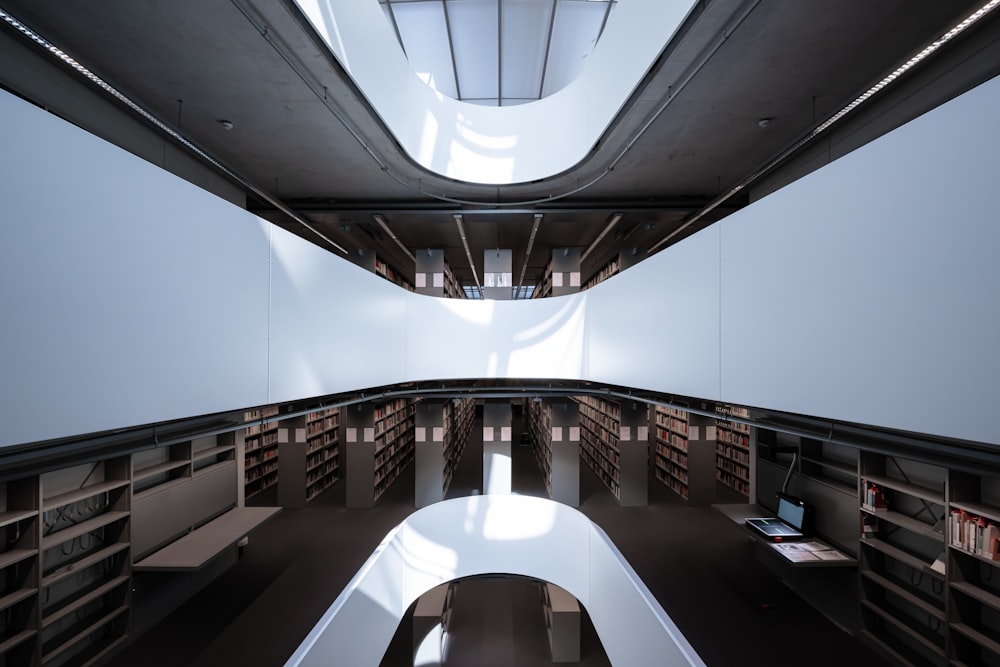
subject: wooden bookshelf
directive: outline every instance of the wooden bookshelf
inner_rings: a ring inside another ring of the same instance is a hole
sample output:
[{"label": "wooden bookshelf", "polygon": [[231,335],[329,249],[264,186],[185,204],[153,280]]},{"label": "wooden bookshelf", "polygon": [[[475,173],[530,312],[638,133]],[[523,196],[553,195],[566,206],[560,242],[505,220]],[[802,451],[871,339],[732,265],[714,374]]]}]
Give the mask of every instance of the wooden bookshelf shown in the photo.
[{"label": "wooden bookshelf", "polygon": [[265,421],[280,414],[277,406],[268,406],[249,410],[243,416],[247,422],[260,421],[244,429],[244,488],[245,498],[249,498],[276,484],[278,479],[278,421]]},{"label": "wooden bookshelf", "polygon": [[649,459],[649,420],[647,406],[629,401],[624,404],[592,396],[583,396],[576,399],[579,407],[580,451],[581,458],[596,474],[623,506],[641,506],[647,503],[647,482]]},{"label": "wooden bookshelf", "polygon": [[887,655],[914,665],[944,665],[949,641],[948,625],[945,621],[947,577],[944,561],[934,564],[945,551],[944,519],[946,515],[945,489],[948,470],[922,463],[870,452],[860,452],[859,463],[858,499],[862,533],[859,564],[862,635],[874,646]]},{"label": "wooden bookshelf", "polygon": [[525,424],[531,443],[534,456],[541,472],[548,496],[552,498],[552,416],[551,405],[541,400],[525,399],[523,409]]},{"label": "wooden bookshelf", "polygon": [[[751,432],[748,424],[717,417],[715,421],[716,451],[716,479],[749,499],[751,484],[751,455],[750,442]],[[717,411],[748,419],[750,414],[746,408],[726,405],[717,407]]]},{"label": "wooden bookshelf", "polygon": [[583,284],[583,290],[589,289],[615,275],[620,272],[622,266],[621,255],[615,257],[602,267]]},{"label": "wooden bookshelf", "polygon": [[23,664],[30,665],[36,660],[37,649],[34,641],[39,629],[39,611],[40,567],[39,490],[37,478],[0,482],[0,536],[4,537],[0,545],[0,610],[4,615],[5,622],[0,628],[0,664],[9,665]]},{"label": "wooden bookshelf", "polygon": [[656,478],[691,505],[709,505],[715,501],[715,486],[718,475],[716,434],[717,430],[714,419],[692,414],[678,407],[654,405],[652,409],[653,470]]},{"label": "wooden bookshelf", "polygon": [[37,630],[37,657],[41,664],[89,664],[124,641],[128,628],[131,599],[131,485],[132,463],[129,456],[116,458],[43,474],[37,479],[41,497],[40,566],[35,569],[41,600],[38,621]]},{"label": "wooden bookshelf", "polygon": [[470,398],[442,400],[421,400],[415,404],[414,433],[415,483],[414,498],[415,507],[422,507],[443,500],[451,483],[454,472],[465,449],[475,418],[475,400]]},{"label": "wooden bookshelf", "polygon": [[421,294],[444,298],[467,298],[466,294],[453,272],[443,249],[417,249],[415,253],[414,291]]},{"label": "wooden bookshelf", "polygon": [[341,409],[341,435],[345,455],[347,490],[347,506],[359,508],[372,507],[399,476],[414,461],[415,427],[415,402],[410,399],[396,399],[376,404],[366,403]]},{"label": "wooden bookshelf", "polygon": [[579,248],[554,248],[543,272],[542,277],[537,284],[532,294],[532,298],[543,298],[553,296],[560,296],[575,293],[581,291],[580,254]]}]

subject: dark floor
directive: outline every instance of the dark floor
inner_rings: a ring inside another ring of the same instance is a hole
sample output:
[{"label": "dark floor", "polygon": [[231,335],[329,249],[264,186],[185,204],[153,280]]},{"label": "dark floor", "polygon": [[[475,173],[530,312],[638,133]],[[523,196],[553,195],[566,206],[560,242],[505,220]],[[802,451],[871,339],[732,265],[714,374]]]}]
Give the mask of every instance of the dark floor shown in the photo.
[{"label": "dark floor", "polygon": [[[743,529],[713,509],[685,507],[666,487],[650,479],[649,507],[622,508],[591,472],[581,464],[581,510],[605,530],[708,666],[799,665],[803,655],[813,667],[878,666],[887,664],[804,602],[758,561]],[[285,510],[253,533],[240,561],[154,628],[139,637],[108,664],[114,667],[282,665],[387,532],[413,510],[413,475],[401,477],[372,510],[345,510],[343,481],[300,510]],[[526,667],[549,664],[541,609],[533,602],[529,584],[508,580],[475,580],[459,584],[447,665],[496,665]],[[481,489],[481,428],[476,428],[447,496],[468,495]],[[544,496],[543,483],[529,447],[513,445],[513,492]],[[383,667],[412,667],[412,627],[404,622],[382,662]],[[593,627],[584,619],[581,666],[608,665]],[[274,502],[273,489],[253,499],[257,503]],[[780,639],[786,657],[775,655],[774,642]],[[719,502],[734,502],[721,486]],[[509,622],[498,621],[505,609]],[[515,435],[521,422],[515,418]]]}]

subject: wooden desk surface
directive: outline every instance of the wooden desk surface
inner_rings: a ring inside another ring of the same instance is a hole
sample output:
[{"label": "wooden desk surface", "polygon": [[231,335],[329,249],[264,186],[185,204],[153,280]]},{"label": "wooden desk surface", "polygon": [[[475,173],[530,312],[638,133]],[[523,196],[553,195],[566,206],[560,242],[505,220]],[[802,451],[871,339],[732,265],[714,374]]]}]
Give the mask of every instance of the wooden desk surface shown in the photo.
[{"label": "wooden desk surface", "polygon": [[232,509],[206,524],[182,537],[134,564],[133,569],[137,571],[190,571],[199,569],[229,546],[233,545],[253,529],[280,511],[280,507],[244,507]]}]

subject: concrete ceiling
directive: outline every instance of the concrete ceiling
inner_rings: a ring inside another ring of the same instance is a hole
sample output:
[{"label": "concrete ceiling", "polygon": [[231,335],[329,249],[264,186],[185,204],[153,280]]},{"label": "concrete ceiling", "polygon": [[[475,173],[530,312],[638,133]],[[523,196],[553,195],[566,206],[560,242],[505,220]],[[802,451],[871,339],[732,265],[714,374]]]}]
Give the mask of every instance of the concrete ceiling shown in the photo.
[{"label": "concrete ceiling", "polygon": [[[233,170],[302,214],[353,255],[360,249],[376,251],[407,274],[413,265],[371,217],[380,213],[410,252],[426,247],[443,248],[461,282],[473,283],[452,213],[462,210],[480,276],[485,248],[512,248],[515,280],[519,276],[535,212],[545,213],[529,261],[525,284],[537,281],[553,247],[589,247],[616,210],[625,214],[582,266],[585,279],[621,250],[641,256],[695,212],[765,164],[981,3],[968,0],[786,0],[706,0],[697,4],[683,28],[587,159],[569,172],[542,181],[495,188],[463,184],[426,173],[407,158],[290,1],[240,0],[104,0],[0,0],[2,7],[133,98]],[[251,197],[248,207],[316,242],[316,237],[265,203]],[[722,205],[685,232],[691,232],[747,203],[745,194]],[[227,132],[219,122],[224,119],[234,124]]]}]

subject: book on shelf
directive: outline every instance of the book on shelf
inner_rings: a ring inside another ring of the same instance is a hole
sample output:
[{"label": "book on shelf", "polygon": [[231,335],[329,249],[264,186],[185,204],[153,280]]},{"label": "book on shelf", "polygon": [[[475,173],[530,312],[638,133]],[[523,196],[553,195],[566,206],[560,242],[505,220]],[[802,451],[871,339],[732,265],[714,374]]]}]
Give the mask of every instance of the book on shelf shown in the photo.
[{"label": "book on shelf", "polygon": [[882,512],[888,510],[888,500],[885,492],[873,483],[865,483],[864,492],[864,498],[862,506],[865,510],[873,512]]},{"label": "book on shelf", "polygon": [[950,520],[951,545],[955,547],[991,560],[1000,560],[1000,529],[994,524],[983,518],[960,509],[956,509],[951,511]]},{"label": "book on shelf", "polygon": [[943,550],[940,555],[929,565],[931,569],[938,572],[942,574],[946,574],[945,553]]}]

